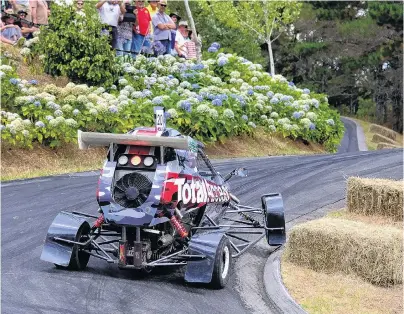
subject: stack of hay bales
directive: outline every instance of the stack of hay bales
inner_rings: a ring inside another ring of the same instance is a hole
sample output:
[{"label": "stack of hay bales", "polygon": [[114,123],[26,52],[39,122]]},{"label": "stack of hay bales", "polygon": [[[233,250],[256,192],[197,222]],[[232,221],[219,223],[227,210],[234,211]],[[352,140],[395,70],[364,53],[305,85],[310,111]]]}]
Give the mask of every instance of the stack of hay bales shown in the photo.
[{"label": "stack of hay bales", "polygon": [[[333,218],[323,218],[296,226],[291,230],[285,254],[285,259],[298,265],[305,266],[317,271],[328,272],[341,272],[349,274],[354,274],[374,284],[385,286],[402,283],[403,275],[403,245],[402,230],[394,227],[369,224],[357,221]],[[347,200],[348,211],[365,215],[382,215],[390,217],[395,220],[402,220],[403,200],[403,187],[402,182],[389,180],[350,178],[348,182]]]},{"label": "stack of hay bales", "polygon": [[394,131],[379,125],[374,124],[370,124],[370,132],[375,133],[373,136],[372,141],[373,142],[378,144],[377,149],[393,148],[397,148],[401,147],[399,142],[398,144],[397,139],[397,133]]},{"label": "stack of hay bales", "polygon": [[397,221],[403,221],[403,182],[383,179],[373,179],[352,177],[348,179],[347,190],[347,205],[348,211],[365,215],[377,215],[390,217]]}]

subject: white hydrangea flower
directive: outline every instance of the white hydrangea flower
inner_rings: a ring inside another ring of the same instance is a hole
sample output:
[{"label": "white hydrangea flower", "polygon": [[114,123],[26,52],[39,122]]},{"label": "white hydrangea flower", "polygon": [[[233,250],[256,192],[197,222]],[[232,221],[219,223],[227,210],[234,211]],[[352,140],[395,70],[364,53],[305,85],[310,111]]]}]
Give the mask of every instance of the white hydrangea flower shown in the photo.
[{"label": "white hydrangea flower", "polygon": [[12,67],[8,65],[0,65],[0,70],[6,72],[12,71]]},{"label": "white hydrangea flower", "polygon": [[205,104],[200,104],[202,105],[197,106],[196,111],[199,113],[208,113],[210,108],[209,107],[209,106]]},{"label": "white hydrangea flower", "polygon": [[313,112],[307,112],[306,115],[306,117],[312,121],[315,121],[317,119],[317,115]]},{"label": "white hydrangea flower", "polygon": [[214,119],[217,119],[219,115],[216,109],[211,108],[210,110],[209,108],[209,116]]},{"label": "white hydrangea flower", "polygon": [[234,112],[230,109],[225,109],[223,113],[223,116],[227,118],[232,119],[234,118]]},{"label": "white hydrangea flower", "polygon": [[270,115],[271,118],[277,119],[279,116],[280,115],[276,112],[272,112]]}]

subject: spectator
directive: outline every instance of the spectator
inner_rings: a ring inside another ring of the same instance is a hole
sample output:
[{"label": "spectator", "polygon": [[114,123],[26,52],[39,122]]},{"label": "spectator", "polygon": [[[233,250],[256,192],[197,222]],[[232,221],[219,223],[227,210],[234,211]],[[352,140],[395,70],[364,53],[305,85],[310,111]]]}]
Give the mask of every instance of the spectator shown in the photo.
[{"label": "spectator", "polygon": [[14,24],[18,25],[21,29],[22,35],[25,39],[32,39],[33,37],[33,32],[37,31],[40,29],[39,28],[32,26],[32,25],[27,19],[27,12],[23,11],[25,10],[21,10],[19,11],[18,12],[18,16],[20,19],[21,20],[17,23]]},{"label": "spectator", "polygon": [[17,42],[22,36],[21,30],[19,26],[14,24],[15,21],[13,17],[11,16],[6,15],[1,17],[1,41],[7,43],[14,44],[18,43]]},{"label": "spectator", "polygon": [[[117,44],[117,50],[118,48],[117,55],[119,56],[126,55],[130,55],[130,53],[132,45],[133,23],[132,22],[124,21],[124,16],[122,15],[121,14],[120,21],[118,24],[117,31],[118,35]],[[130,4],[130,0],[125,0],[124,2],[125,6]]]},{"label": "spectator", "polygon": [[10,3],[14,12],[14,14],[18,14],[18,12],[22,10],[22,11],[26,12],[27,15],[25,19],[26,19],[29,21],[31,21],[30,10],[30,1],[28,0],[9,0]]},{"label": "spectator", "polygon": [[179,24],[177,32],[176,30],[175,43],[175,49],[179,57],[187,58],[188,53],[185,44],[186,40],[188,40],[188,25],[187,21],[182,21]]},{"label": "spectator", "polygon": [[140,53],[142,48],[150,46],[150,44],[146,37],[150,32],[150,27],[151,17],[148,9],[144,7],[144,0],[136,0],[136,8],[134,13],[136,14],[137,18],[134,29],[132,43],[132,51],[136,54]]},{"label": "spectator", "polygon": [[83,12],[84,2],[84,0],[77,0],[76,7],[77,12]]},{"label": "spectator", "polygon": [[47,2],[44,0],[29,0],[31,13],[32,21],[34,24],[38,24],[47,25],[48,23],[48,19],[49,11]]},{"label": "spectator", "polygon": [[170,17],[176,26],[176,28],[173,30],[171,30],[171,51],[174,52],[175,46],[175,41],[177,28],[177,25],[181,19],[181,17],[176,13],[170,13]]},{"label": "spectator", "polygon": [[109,35],[111,35],[111,45],[115,50],[118,46],[118,37],[117,28],[120,15],[126,12],[125,8],[121,0],[117,1],[116,0],[112,1],[101,0],[95,5],[98,10],[100,15],[101,22],[111,27],[111,32],[108,31]]},{"label": "spectator", "polygon": [[167,0],[160,0],[158,5],[159,11],[152,18],[152,22],[154,29],[154,41],[158,41],[165,48],[165,52],[162,54],[170,54],[171,50],[171,30],[175,29],[176,26],[169,16],[165,12],[167,5]]},{"label": "spectator", "polygon": [[[149,12],[151,19],[158,11],[158,0],[148,0],[149,4],[146,8]],[[153,34],[153,26],[151,22],[150,23],[150,34]]]}]

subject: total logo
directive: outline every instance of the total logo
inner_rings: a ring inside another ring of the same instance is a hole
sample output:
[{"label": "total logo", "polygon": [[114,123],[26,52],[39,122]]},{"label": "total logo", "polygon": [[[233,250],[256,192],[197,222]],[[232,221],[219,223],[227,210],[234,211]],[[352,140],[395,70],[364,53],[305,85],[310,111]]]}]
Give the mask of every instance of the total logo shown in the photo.
[{"label": "total logo", "polygon": [[226,187],[210,183],[204,179],[200,180],[196,180],[188,181],[184,178],[178,178],[174,180],[174,185],[177,186],[178,192],[178,201],[182,201],[184,205],[185,204],[192,203],[204,203],[225,202],[230,201],[230,196],[228,191]]}]

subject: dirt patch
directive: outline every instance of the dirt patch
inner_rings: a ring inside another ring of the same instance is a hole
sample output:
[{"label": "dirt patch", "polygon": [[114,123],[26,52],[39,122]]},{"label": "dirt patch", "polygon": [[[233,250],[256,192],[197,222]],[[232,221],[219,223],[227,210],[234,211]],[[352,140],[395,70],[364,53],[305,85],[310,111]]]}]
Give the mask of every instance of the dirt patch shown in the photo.
[{"label": "dirt patch", "polygon": [[341,273],[331,274],[319,273],[305,267],[300,266],[287,262],[284,258],[281,265],[282,277],[283,281],[292,297],[309,313],[328,314],[365,313],[384,314],[388,313],[395,314],[403,313],[403,286],[400,285],[389,288],[379,287],[366,282],[357,277],[345,275]]}]

